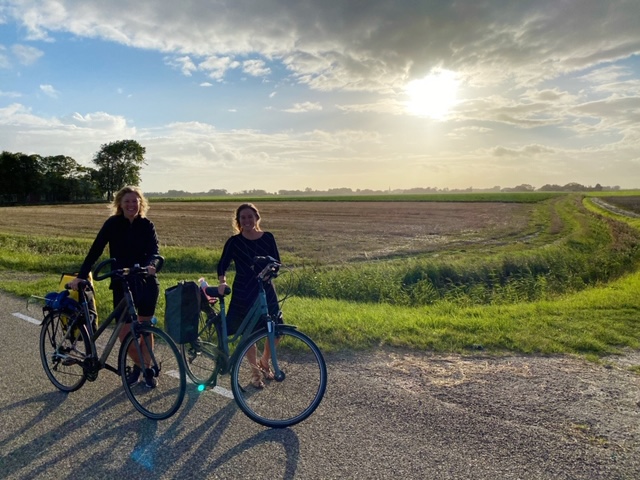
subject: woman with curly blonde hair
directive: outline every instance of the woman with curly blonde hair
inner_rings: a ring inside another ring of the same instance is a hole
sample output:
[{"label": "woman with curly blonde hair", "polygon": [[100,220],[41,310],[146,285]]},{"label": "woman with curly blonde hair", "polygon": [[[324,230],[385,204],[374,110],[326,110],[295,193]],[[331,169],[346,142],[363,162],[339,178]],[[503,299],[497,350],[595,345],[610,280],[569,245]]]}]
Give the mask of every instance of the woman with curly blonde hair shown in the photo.
[{"label": "woman with curly blonde hair", "polygon": [[[87,279],[94,265],[103,253],[105,247],[109,245],[109,257],[116,259],[112,269],[129,268],[135,265],[147,266],[149,274],[146,278],[136,276],[131,288],[139,322],[150,320],[154,315],[159,293],[159,283],[155,274],[159,262],[154,256],[159,254],[159,243],[154,224],[146,216],[149,205],[141,190],[135,186],[126,186],[117,192],[110,207],[112,214],[104,223],[93,243],[79,271],[77,278],[68,283],[76,291],[81,279]],[[128,378],[129,384],[137,383],[142,373],[149,388],[155,388],[157,379],[141,368],[134,349],[128,351],[136,364]],[[110,287],[113,292],[114,309],[125,295],[121,282],[112,281]],[[123,328],[120,333],[120,341],[129,332],[129,328]]]}]

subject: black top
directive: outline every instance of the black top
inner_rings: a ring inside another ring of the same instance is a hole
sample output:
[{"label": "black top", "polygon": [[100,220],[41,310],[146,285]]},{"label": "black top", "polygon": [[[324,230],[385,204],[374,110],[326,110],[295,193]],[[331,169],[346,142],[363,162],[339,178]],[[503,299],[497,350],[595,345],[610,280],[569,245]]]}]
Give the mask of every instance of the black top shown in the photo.
[{"label": "black top", "polygon": [[[228,319],[233,323],[240,323],[257,297],[259,291],[256,277],[259,272],[253,270],[253,258],[257,256],[270,256],[280,261],[279,253],[274,236],[269,232],[263,232],[262,236],[255,240],[250,240],[239,234],[230,237],[224,245],[223,252],[217,267],[217,273],[219,277],[224,275],[233,260],[236,273],[232,287],[232,295],[228,310]],[[273,285],[270,281],[265,287],[270,310],[277,309],[277,299]]]},{"label": "black top", "polygon": [[142,267],[150,265],[158,266],[151,258],[159,253],[159,243],[154,224],[148,218],[138,216],[131,223],[124,215],[113,215],[106,220],[94,241],[80,269],[78,277],[86,279],[94,265],[102,254],[106,245],[108,244],[110,258],[115,258],[116,262],[112,269],[131,267],[138,263]]}]

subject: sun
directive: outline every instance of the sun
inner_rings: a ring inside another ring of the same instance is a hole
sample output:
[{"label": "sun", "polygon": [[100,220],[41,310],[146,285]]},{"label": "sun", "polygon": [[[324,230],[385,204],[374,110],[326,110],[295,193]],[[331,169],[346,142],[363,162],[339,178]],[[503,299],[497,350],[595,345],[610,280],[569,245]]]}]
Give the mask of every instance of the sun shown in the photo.
[{"label": "sun", "polygon": [[405,86],[405,91],[409,98],[406,104],[406,108],[408,112],[415,115],[428,117],[439,120],[444,119],[457,102],[457,94],[459,83],[456,73],[448,70],[440,69],[433,71],[424,78],[411,81]]}]

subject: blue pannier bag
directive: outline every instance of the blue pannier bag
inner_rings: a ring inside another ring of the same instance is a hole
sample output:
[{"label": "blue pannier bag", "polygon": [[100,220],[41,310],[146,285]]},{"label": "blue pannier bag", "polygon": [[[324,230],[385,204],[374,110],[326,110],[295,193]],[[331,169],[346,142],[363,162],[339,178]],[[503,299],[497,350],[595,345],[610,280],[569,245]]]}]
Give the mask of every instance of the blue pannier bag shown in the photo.
[{"label": "blue pannier bag", "polygon": [[45,306],[55,310],[70,312],[74,312],[80,310],[80,304],[75,300],[69,297],[69,292],[70,291],[66,290],[61,292],[51,292],[45,295]]}]

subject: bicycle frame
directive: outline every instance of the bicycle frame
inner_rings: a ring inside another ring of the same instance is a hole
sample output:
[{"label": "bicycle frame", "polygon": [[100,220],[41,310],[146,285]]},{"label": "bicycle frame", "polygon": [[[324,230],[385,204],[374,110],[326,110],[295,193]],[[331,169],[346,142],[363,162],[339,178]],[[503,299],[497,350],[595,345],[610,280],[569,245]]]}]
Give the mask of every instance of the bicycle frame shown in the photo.
[{"label": "bicycle frame", "polygon": [[[298,331],[297,327],[280,323],[280,308],[269,304],[270,298],[269,282],[279,274],[280,262],[271,257],[254,257],[254,265],[268,264],[255,278],[258,283],[258,295],[241,321],[237,331],[229,336],[225,305],[225,295],[231,294],[228,288],[221,292],[219,287],[204,287],[203,294],[206,298],[203,309],[204,313],[198,320],[200,329],[196,339],[181,346],[183,360],[189,376],[200,391],[216,386],[220,374],[230,374],[231,391],[238,406],[249,418],[262,425],[273,428],[284,428],[301,422],[314,412],[323,397],[327,383],[327,373],[325,361],[319,348],[307,335]],[[214,298],[220,302],[219,313],[213,308]],[[269,312],[269,306],[278,312]]]},{"label": "bicycle frame", "polygon": [[[270,317],[264,284],[264,279],[266,268],[258,275],[259,291],[258,296],[249,310],[235,333],[229,339],[226,318],[225,299],[223,295],[218,295],[220,307],[221,335],[219,340],[220,353],[224,355],[225,359],[225,363],[224,368],[220,369],[219,374],[228,374],[231,366],[235,364],[240,347],[244,345],[245,338],[254,333],[254,329],[260,319],[266,319],[266,327],[268,334],[272,362],[276,379],[281,373],[277,363],[276,352],[276,334],[275,330],[276,322]],[[230,344],[237,342],[238,342],[233,354],[230,354]]]},{"label": "bicycle frame", "polygon": [[[97,365],[91,365],[92,370],[98,370],[104,368],[114,373],[119,374],[119,369],[108,364],[106,362],[114,347],[121,331],[127,324],[127,320],[131,319],[132,331],[137,340],[140,336],[136,328],[138,324],[137,319],[137,314],[128,280],[123,278],[124,294],[122,299],[111,313],[98,329],[94,331],[89,312],[89,306],[87,296],[84,289],[88,288],[86,283],[78,288],[79,294],[80,304],[83,310],[84,326],[87,330],[90,341],[91,354],[90,359],[97,359]],[[96,341],[113,322],[117,319],[115,327],[104,348],[100,356],[96,345]],[[143,336],[146,349],[154,362],[153,352],[147,338]],[[144,358],[141,349],[140,342],[136,341],[134,344],[140,359]],[[67,335],[69,335],[78,320],[78,316],[70,326]]]}]

